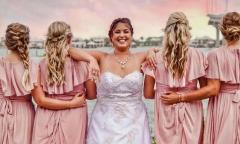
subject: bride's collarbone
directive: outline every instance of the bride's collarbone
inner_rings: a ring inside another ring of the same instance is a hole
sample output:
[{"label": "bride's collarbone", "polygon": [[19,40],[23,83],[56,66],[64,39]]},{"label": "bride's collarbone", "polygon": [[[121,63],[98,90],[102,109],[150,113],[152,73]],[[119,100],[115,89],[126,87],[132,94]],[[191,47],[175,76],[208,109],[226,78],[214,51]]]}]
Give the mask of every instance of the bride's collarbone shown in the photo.
[{"label": "bride's collarbone", "polygon": [[117,59],[111,59],[113,58],[109,59],[111,58],[107,59],[106,59],[101,62],[101,66],[104,67],[111,67],[112,69],[116,69],[120,68],[123,71],[128,71],[130,68],[130,70],[132,69],[136,69],[140,67],[141,63],[136,60],[126,59],[121,60]]},{"label": "bride's collarbone", "polygon": [[124,77],[127,75],[136,71],[140,71],[141,62],[140,64],[136,59],[130,58],[126,60],[120,61],[119,61],[112,56],[109,56],[103,60],[100,65],[100,68],[103,73],[105,72],[109,72],[119,76]]}]

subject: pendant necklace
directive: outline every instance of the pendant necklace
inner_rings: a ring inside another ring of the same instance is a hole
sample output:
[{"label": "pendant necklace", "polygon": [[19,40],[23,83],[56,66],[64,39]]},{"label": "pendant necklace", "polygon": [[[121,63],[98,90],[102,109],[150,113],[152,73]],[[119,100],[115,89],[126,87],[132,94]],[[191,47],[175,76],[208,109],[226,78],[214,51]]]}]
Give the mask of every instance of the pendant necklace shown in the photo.
[{"label": "pendant necklace", "polygon": [[114,55],[114,56],[117,63],[121,65],[121,69],[124,69],[125,68],[127,63],[128,63],[130,57],[130,53],[125,59],[122,60],[116,56],[115,52]]}]

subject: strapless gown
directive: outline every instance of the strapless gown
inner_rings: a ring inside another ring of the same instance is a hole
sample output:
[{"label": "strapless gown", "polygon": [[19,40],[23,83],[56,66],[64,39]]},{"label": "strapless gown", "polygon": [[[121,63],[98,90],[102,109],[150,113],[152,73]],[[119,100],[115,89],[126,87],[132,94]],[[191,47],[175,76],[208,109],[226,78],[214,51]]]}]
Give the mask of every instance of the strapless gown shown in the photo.
[{"label": "strapless gown", "polygon": [[100,80],[98,84],[97,91],[97,101],[92,114],[90,122],[88,131],[87,144],[151,144],[147,114],[146,109],[142,99],[143,83],[143,75],[140,71],[135,71],[123,77],[119,76],[110,72],[105,72],[101,75]]}]

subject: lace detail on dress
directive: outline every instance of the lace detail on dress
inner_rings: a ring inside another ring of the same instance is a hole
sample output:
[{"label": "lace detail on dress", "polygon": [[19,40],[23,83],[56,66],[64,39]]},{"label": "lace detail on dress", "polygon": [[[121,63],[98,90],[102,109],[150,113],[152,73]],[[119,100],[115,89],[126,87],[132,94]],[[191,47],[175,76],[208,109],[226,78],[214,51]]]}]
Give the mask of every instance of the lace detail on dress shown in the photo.
[{"label": "lace detail on dress", "polygon": [[138,71],[133,71],[135,72],[130,73],[124,77],[119,76],[110,72],[106,72],[101,75],[100,81],[98,85],[97,91],[98,93],[97,98],[97,102],[94,109],[90,123],[89,129],[88,140],[88,144],[150,144],[150,137],[147,117],[146,112],[146,108],[142,100],[143,80],[143,74]]}]

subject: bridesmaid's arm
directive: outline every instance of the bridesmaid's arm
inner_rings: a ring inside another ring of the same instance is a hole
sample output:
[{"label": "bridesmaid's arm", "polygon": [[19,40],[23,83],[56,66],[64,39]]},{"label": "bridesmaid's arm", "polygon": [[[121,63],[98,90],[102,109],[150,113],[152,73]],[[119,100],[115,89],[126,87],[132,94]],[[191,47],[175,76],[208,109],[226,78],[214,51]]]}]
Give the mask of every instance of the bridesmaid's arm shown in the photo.
[{"label": "bridesmaid's arm", "polygon": [[155,93],[154,88],[155,80],[152,76],[146,75],[145,74],[144,83],[144,97],[147,99],[154,99]]},{"label": "bridesmaid's arm", "polygon": [[84,83],[86,90],[86,97],[89,101],[90,100],[96,99],[96,93],[97,95],[96,89],[96,85],[94,81],[90,80],[89,80]]},{"label": "bridesmaid's arm", "polygon": [[184,94],[182,98],[182,101],[186,102],[190,102],[196,100],[200,100],[212,97],[218,95],[220,88],[220,81],[216,79],[208,79],[206,84],[203,79],[202,82],[200,81],[199,80],[201,88],[197,90],[187,93]]},{"label": "bridesmaid's arm", "polygon": [[[89,60],[87,59],[91,59],[91,61],[93,56],[97,61],[99,64],[100,62],[100,60],[107,55],[107,53],[99,51],[86,51],[76,48],[70,48],[68,51],[71,57],[75,59],[76,60],[83,60],[83,58]],[[90,54],[90,58],[89,56]]]},{"label": "bridesmaid's arm", "polygon": [[69,48],[68,51],[69,55],[73,58],[75,59],[76,56],[76,60],[81,61],[92,62],[90,61],[94,60],[94,58],[84,50],[83,49],[75,48]]},{"label": "bridesmaid's arm", "polygon": [[173,92],[171,92],[167,95],[163,95],[161,98],[163,102],[163,103],[168,104],[172,104],[182,102],[189,102],[197,100],[200,100],[212,97],[218,95],[220,88],[220,81],[216,79],[207,79],[207,86],[204,78],[201,78],[201,80],[199,80],[201,88],[197,90],[194,90],[194,91],[181,94]]},{"label": "bridesmaid's arm", "polygon": [[201,77],[197,80],[199,81],[200,88],[202,88],[208,85],[208,83],[207,85],[208,81],[207,78],[203,77]]},{"label": "bridesmaid's arm", "polygon": [[[85,98],[86,97],[77,95],[70,101],[60,100],[47,97],[46,97],[42,87],[43,86],[37,85],[33,87],[35,88],[31,91],[31,94],[33,97],[38,106],[48,109],[57,110],[61,110],[66,109],[75,108],[83,106],[85,106]],[[38,73],[38,83],[40,80],[40,76]]]},{"label": "bridesmaid's arm", "polygon": [[89,62],[89,66],[90,72],[94,77],[94,79],[98,79],[97,78],[100,74],[100,67],[99,69],[100,58],[103,57],[104,53],[98,52],[94,52],[96,53],[95,55],[90,53],[90,52],[87,53],[86,51],[76,48],[70,48],[68,51],[69,55],[74,59],[80,61],[85,61]]}]

